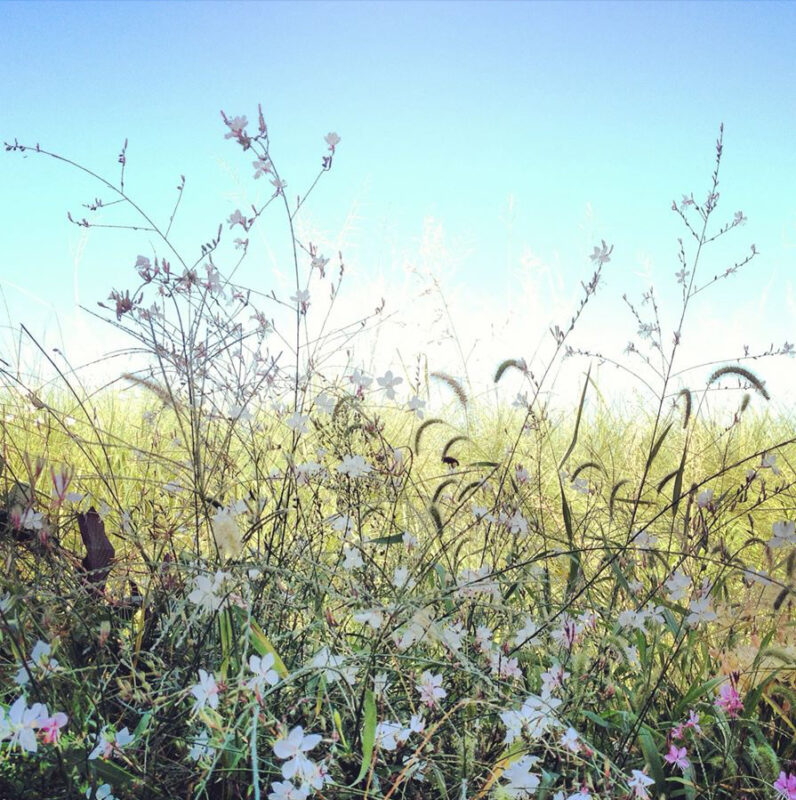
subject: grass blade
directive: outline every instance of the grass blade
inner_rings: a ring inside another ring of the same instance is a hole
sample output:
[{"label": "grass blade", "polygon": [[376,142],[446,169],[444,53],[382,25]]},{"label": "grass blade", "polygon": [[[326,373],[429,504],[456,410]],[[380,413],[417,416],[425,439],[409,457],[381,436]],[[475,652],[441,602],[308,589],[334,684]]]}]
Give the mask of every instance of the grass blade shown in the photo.
[{"label": "grass blade", "polygon": [[590,366],[585,380],[579,405],[572,440],[565,454],[558,465],[559,469],[561,469],[575,447],[578,439],[578,433],[583,409],[585,402],[586,392],[589,381],[591,366]]}]

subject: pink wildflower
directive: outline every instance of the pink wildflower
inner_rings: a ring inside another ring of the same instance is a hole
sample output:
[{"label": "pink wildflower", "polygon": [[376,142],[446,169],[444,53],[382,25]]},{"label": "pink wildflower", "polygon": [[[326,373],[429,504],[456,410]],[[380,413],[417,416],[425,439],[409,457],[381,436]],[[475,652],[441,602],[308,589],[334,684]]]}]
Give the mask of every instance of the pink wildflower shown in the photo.
[{"label": "pink wildflower", "polygon": [[420,682],[415,686],[420,693],[421,701],[430,707],[437,705],[438,701],[445,697],[447,694],[446,690],[441,686],[442,682],[442,676],[438,674],[434,675],[427,670],[422,673]]},{"label": "pink wildflower", "polygon": [[701,728],[699,724],[699,714],[692,709],[689,712],[689,717],[688,721],[685,725],[686,728],[693,728],[696,733],[701,733]]},{"label": "pink wildflower", "polygon": [[51,476],[58,505],[62,504],[65,500],[69,484],[72,476],[67,469],[62,467],[60,471],[56,473],[55,469],[51,466]]},{"label": "pink wildflower", "polygon": [[677,766],[683,771],[691,764],[687,758],[687,751],[685,747],[679,748],[673,743],[670,747],[669,752],[664,756],[664,760],[668,763]]},{"label": "pink wildflower", "polygon": [[244,229],[244,230],[248,230],[248,222],[239,209],[236,209],[234,213],[230,215],[227,221],[231,230],[236,224],[240,224]]},{"label": "pink wildflower", "polygon": [[723,709],[731,717],[738,717],[738,712],[743,709],[743,704],[735,687],[730,683],[724,683],[719,690],[719,695],[715,702],[716,706]]},{"label": "pink wildflower", "polygon": [[796,800],[796,774],[790,773],[786,776],[785,772],[781,771],[777,780],[773,785],[773,787],[780,795],[788,800]]},{"label": "pink wildflower", "polygon": [[68,718],[66,714],[62,712],[58,712],[52,716],[39,721],[39,727],[43,732],[43,742],[47,744],[56,743],[60,735],[60,729],[66,725]]},{"label": "pink wildflower", "polygon": [[239,116],[231,119],[223,118],[230,130],[225,136],[224,139],[232,138],[236,138],[240,139],[244,134],[244,130],[248,124],[248,119],[244,116]]},{"label": "pink wildflower", "polygon": [[597,262],[598,266],[601,266],[611,260],[610,255],[614,249],[613,245],[609,248],[604,239],[601,242],[602,247],[595,246],[593,253],[590,258],[593,262]]},{"label": "pink wildflower", "polygon": [[265,159],[260,158],[255,161],[252,164],[255,170],[254,178],[258,180],[262,175],[271,173],[272,170],[270,162],[267,158]]}]

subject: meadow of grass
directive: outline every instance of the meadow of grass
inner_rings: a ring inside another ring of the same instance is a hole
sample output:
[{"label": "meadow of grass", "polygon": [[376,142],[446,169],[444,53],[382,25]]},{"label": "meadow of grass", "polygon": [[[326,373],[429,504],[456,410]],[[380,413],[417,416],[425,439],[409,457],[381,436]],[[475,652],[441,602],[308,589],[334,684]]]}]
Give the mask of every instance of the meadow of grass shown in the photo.
[{"label": "meadow of grass", "polygon": [[[3,370],[0,538],[0,797],[17,798],[441,798],[549,798],[796,798],[794,418],[765,412],[766,385],[739,360],[715,367],[704,387],[675,385],[670,376],[690,298],[707,286],[696,279],[702,248],[742,224],[743,214],[712,231],[722,147],[720,134],[711,188],[701,205],[690,196],[673,205],[695,242],[693,258],[682,248],[683,307],[673,345],[664,340],[654,296],[647,297],[635,350],[660,392],[653,406],[615,410],[602,401],[585,358],[582,393],[567,410],[554,409],[544,398],[551,365],[577,355],[568,337],[592,300],[613,250],[604,241],[591,256],[595,271],[569,324],[550,328],[556,356],[541,367],[515,357],[495,366],[495,383],[519,377],[526,387],[513,406],[488,404],[446,372],[373,376],[353,367],[336,376],[318,369],[322,339],[306,334],[314,293],[339,288],[342,269],[327,279],[328,259],[297,236],[293,225],[307,194],[292,209],[270,153],[263,114],[251,136],[245,118],[223,118],[227,133],[275,190],[265,206],[226,220],[245,237],[269,206],[282,210],[294,247],[295,295],[280,304],[294,313],[295,329],[286,335],[222,269],[222,234],[203,246],[196,262],[184,261],[169,241],[172,218],[161,227],[136,206],[124,190],[125,151],[118,183],[97,179],[161,240],[168,258],[137,257],[138,288],[110,293],[111,323],[129,332],[149,362],[99,390],[51,360],[55,380],[36,380],[7,363]],[[743,385],[735,412],[705,414],[704,398],[734,380]],[[431,382],[449,393],[450,404],[434,411],[424,404]],[[318,179],[331,168],[340,139],[330,132]],[[235,259],[245,259],[249,239],[238,238]]]}]

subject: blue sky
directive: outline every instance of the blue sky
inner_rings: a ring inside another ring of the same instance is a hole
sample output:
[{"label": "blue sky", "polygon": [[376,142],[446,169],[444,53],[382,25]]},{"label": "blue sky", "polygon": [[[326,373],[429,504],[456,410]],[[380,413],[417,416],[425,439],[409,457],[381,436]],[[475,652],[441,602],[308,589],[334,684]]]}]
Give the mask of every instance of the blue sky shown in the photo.
[{"label": "blue sky", "polygon": [[[677,237],[686,235],[670,204],[692,190],[699,200],[707,191],[719,122],[726,124],[718,217],[728,219],[741,208],[750,220],[706,253],[705,274],[723,270],[755,244],[762,254],[749,269],[699,299],[690,355],[705,359],[738,356],[741,341],[762,349],[794,340],[796,252],[796,115],[791,108],[795,75],[796,6],[791,3],[503,3],[7,2],[3,4],[4,79],[0,88],[0,134],[57,151],[115,180],[120,145],[129,138],[127,190],[157,217],[168,218],[180,173],[189,179],[173,239],[191,255],[235,208],[265,191],[251,179],[250,159],[225,138],[218,110],[255,119],[261,101],[271,133],[272,154],[293,195],[313,180],[329,130],[342,136],[334,166],[311,198],[302,224],[330,250],[343,248],[349,275],[349,311],[376,304],[382,293],[422,329],[435,312],[420,295],[435,274],[459,322],[457,336],[479,339],[484,358],[471,368],[485,378],[500,357],[533,355],[550,322],[565,322],[590,271],[588,255],[603,238],[616,247],[580,345],[620,348],[635,334],[633,319],[622,311],[621,294],[637,299],[653,280],[665,306],[676,312]],[[76,329],[75,301],[91,305],[114,288],[132,287],[135,256],[161,246],[150,238],[95,229],[85,238],[64,216],[102,192],[68,167],[45,159],[2,152],[0,177],[5,252],[0,281],[10,323],[25,322],[49,338]],[[276,219],[265,230],[270,263],[255,264],[245,276],[264,291],[280,287],[285,230]],[[379,353],[377,372],[410,357],[405,328]],[[464,369],[446,363],[461,357],[429,339],[415,344],[457,375]],[[793,361],[778,359],[759,371],[793,371]]]}]

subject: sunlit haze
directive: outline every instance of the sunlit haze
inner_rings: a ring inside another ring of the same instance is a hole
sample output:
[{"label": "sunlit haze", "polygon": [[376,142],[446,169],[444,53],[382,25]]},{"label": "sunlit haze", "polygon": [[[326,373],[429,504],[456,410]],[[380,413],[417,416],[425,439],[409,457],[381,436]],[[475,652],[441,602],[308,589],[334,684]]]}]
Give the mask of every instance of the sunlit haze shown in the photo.
[{"label": "sunlit haze", "polygon": [[[477,3],[5,2],[2,39],[1,128],[3,141],[41,145],[117,183],[121,146],[128,139],[125,189],[164,228],[175,205],[180,174],[187,182],[172,233],[173,245],[192,262],[222,222],[225,245],[215,262],[223,272],[237,260],[227,219],[237,209],[265,202],[274,187],[254,178],[250,155],[228,138],[219,112],[247,117],[254,130],[260,102],[268,125],[272,155],[292,204],[318,173],[329,131],[341,136],[330,173],[323,175],[297,219],[298,237],[330,258],[329,272],[336,274],[341,252],[346,274],[327,331],[358,321],[385,301],[382,322],[344,345],[335,339],[323,369],[402,374],[406,391],[420,353],[430,369],[446,372],[488,397],[496,365],[507,358],[524,358],[539,375],[554,349],[550,327],[566,328],[596,267],[590,257],[603,240],[615,249],[569,343],[575,348],[600,353],[653,381],[641,360],[624,353],[629,341],[644,345],[624,296],[646,315],[641,296],[654,285],[667,355],[681,310],[683,288],[677,283],[679,236],[691,267],[695,243],[671,204],[690,194],[701,204],[708,194],[720,123],[726,131],[714,231],[743,211],[746,220],[702,251],[695,284],[702,285],[758,250],[755,260],[693,298],[674,372],[694,366],[673,384],[699,388],[718,365],[795,343],[796,207],[796,116],[791,105],[796,76],[796,6],[791,3]],[[112,291],[137,287],[136,258],[167,255],[164,243],[150,234],[70,225],[94,198],[114,199],[106,188],[69,165],[29,153],[2,152],[0,173],[4,252],[0,278],[3,307],[0,358],[34,374],[45,365],[18,326],[23,324],[49,354],[57,347],[77,366],[130,343],[88,313]],[[275,206],[253,236],[250,256],[234,280],[285,302],[296,292],[284,208]],[[775,404],[786,407],[796,391],[796,361],[783,355],[739,362],[763,378]],[[556,398],[573,405],[591,358],[573,357],[552,370]],[[623,369],[606,364],[593,374],[605,396],[647,391]],[[329,306],[329,281],[310,281],[309,329],[317,331]],[[116,206],[90,218],[104,225],[141,225],[133,210]],[[105,378],[129,368],[124,358],[103,361]],[[515,373],[500,387],[509,401],[523,385]]]}]

